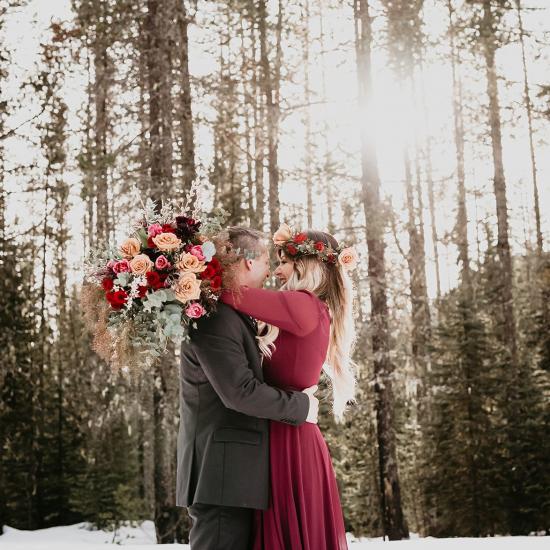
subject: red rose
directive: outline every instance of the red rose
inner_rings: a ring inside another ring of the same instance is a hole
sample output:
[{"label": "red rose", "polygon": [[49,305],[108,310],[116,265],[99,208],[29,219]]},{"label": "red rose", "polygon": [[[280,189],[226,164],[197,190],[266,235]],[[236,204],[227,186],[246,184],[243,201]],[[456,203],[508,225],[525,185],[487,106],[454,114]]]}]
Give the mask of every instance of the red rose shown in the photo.
[{"label": "red rose", "polygon": [[212,278],[210,283],[211,289],[212,291],[216,291],[220,289],[222,284],[222,278],[217,275]]},{"label": "red rose", "polygon": [[113,309],[118,310],[122,308],[127,301],[128,295],[124,290],[119,290],[117,291],[113,291],[106,293],[106,297],[110,304]]},{"label": "red rose", "polygon": [[206,265],[206,269],[198,275],[202,279],[211,279],[217,275],[221,275],[222,271],[221,265],[218,259],[214,258]]},{"label": "red rose", "polygon": [[202,279],[210,279],[214,276],[216,275],[216,270],[209,264],[208,264],[203,272],[198,275]]},{"label": "red rose", "polygon": [[146,273],[146,277],[148,285],[155,290],[163,287],[164,285],[164,280],[158,272],[154,271],[151,271]]},{"label": "red rose", "polygon": [[314,248],[318,251],[322,252],[323,251],[325,246],[323,242],[322,242],[319,241],[314,244]]},{"label": "red rose", "polygon": [[287,252],[291,255],[295,255],[299,252],[298,251],[293,245],[289,244],[286,248]]},{"label": "red rose", "polygon": [[166,233],[175,233],[175,229],[169,224],[163,224],[162,227],[162,231]]},{"label": "red rose", "polygon": [[113,279],[109,277],[105,277],[102,281],[102,285],[103,289],[107,292],[112,290],[114,285]]},{"label": "red rose", "polygon": [[152,248],[152,249],[156,248],[156,245],[153,240],[153,237],[148,237],[147,244],[148,248]]},{"label": "red rose", "polygon": [[327,255],[327,259],[329,263],[335,263],[336,261],[336,256],[333,254],[331,253]]},{"label": "red rose", "polygon": [[160,280],[159,287],[160,288],[167,287],[166,282],[165,282],[168,276],[168,273],[159,273]]},{"label": "red rose", "polygon": [[147,293],[147,286],[138,285],[138,297],[140,298],[144,298]]},{"label": "red rose", "polygon": [[304,233],[298,233],[293,239],[295,243],[300,244],[306,241],[307,239],[307,235]]},{"label": "red rose", "polygon": [[216,272],[221,272],[221,265],[218,259],[216,258],[212,258],[208,265],[213,267]]}]

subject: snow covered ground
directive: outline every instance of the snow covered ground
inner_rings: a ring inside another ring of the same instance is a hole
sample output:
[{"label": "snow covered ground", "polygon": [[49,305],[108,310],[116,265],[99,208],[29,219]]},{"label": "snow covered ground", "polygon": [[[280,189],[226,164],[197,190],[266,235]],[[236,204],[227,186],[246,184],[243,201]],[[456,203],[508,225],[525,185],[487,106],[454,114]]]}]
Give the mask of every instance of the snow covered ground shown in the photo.
[{"label": "snow covered ground", "polygon": [[[138,527],[124,527],[115,533],[102,531],[89,531],[84,523],[35,531],[21,531],[5,526],[4,535],[0,536],[0,550],[102,550],[119,547],[120,544],[138,546],[138,550],[150,550],[159,548],[155,543],[154,526],[149,520]],[[356,539],[350,535],[348,539],[350,550],[425,550],[535,550],[550,549],[550,537],[503,537],[478,539],[456,538],[451,539],[413,538],[409,541],[385,542],[380,539]],[[164,545],[163,549],[177,548],[179,550],[189,550],[189,545]]]}]

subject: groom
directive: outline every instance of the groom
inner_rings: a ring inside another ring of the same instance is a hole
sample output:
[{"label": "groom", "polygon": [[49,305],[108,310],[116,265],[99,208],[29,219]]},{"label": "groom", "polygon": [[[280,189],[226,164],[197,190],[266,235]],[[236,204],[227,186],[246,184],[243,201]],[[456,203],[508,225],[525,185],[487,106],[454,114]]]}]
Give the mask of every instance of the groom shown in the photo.
[{"label": "groom", "polygon": [[[190,329],[190,342],[182,344],[180,374],[180,425],[178,437],[177,484],[176,505],[187,506],[193,523],[190,535],[191,550],[249,550],[252,540],[253,510],[268,508],[269,482],[269,437],[268,419],[299,425],[305,421],[317,423],[318,401],[313,395],[315,388],[309,388],[301,392],[288,392],[263,383],[262,358],[257,345],[255,320],[219,301],[217,311],[208,317],[197,320],[197,330]],[[229,228],[229,239],[235,249],[253,252],[254,259],[242,256],[234,267],[235,283],[260,289],[269,275],[269,255],[264,235],[251,228]]]}]

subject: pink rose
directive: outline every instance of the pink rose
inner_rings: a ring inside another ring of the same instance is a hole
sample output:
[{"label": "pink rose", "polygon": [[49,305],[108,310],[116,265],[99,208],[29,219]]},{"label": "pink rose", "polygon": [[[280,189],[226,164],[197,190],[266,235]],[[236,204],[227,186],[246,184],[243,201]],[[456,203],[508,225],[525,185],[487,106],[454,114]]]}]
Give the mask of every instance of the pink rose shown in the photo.
[{"label": "pink rose", "polygon": [[109,269],[114,270],[114,266],[116,265],[117,261],[118,260],[111,259],[107,264],[106,268],[107,267]]},{"label": "pink rose", "polygon": [[199,261],[204,261],[205,257],[203,253],[201,245],[194,245],[189,251],[190,253],[198,258]]},{"label": "pink rose", "polygon": [[112,269],[116,273],[128,272],[131,271],[131,270],[129,261],[126,259],[122,259],[124,260],[116,261]]},{"label": "pink rose", "polygon": [[148,237],[154,237],[159,234],[163,232],[163,229],[161,225],[157,223],[153,224],[148,227]]},{"label": "pink rose", "polygon": [[186,308],[185,312],[188,317],[195,319],[202,317],[205,313],[206,312],[204,308],[201,304],[197,303],[192,303]]},{"label": "pink rose", "polygon": [[164,255],[160,255],[156,260],[155,262],[155,266],[157,270],[163,270],[171,266],[170,262],[168,260]]}]

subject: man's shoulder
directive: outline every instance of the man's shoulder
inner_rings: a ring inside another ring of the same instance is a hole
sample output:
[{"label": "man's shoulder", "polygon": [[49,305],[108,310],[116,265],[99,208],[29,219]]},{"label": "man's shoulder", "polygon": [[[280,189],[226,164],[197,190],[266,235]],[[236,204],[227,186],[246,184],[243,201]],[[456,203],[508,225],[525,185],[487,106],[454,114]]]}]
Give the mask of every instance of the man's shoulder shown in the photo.
[{"label": "man's shoulder", "polygon": [[240,333],[243,327],[243,322],[238,312],[223,302],[219,301],[216,306],[216,310],[212,312],[207,316],[198,319],[194,328],[195,333],[207,332],[211,334],[217,334],[224,335]]}]

